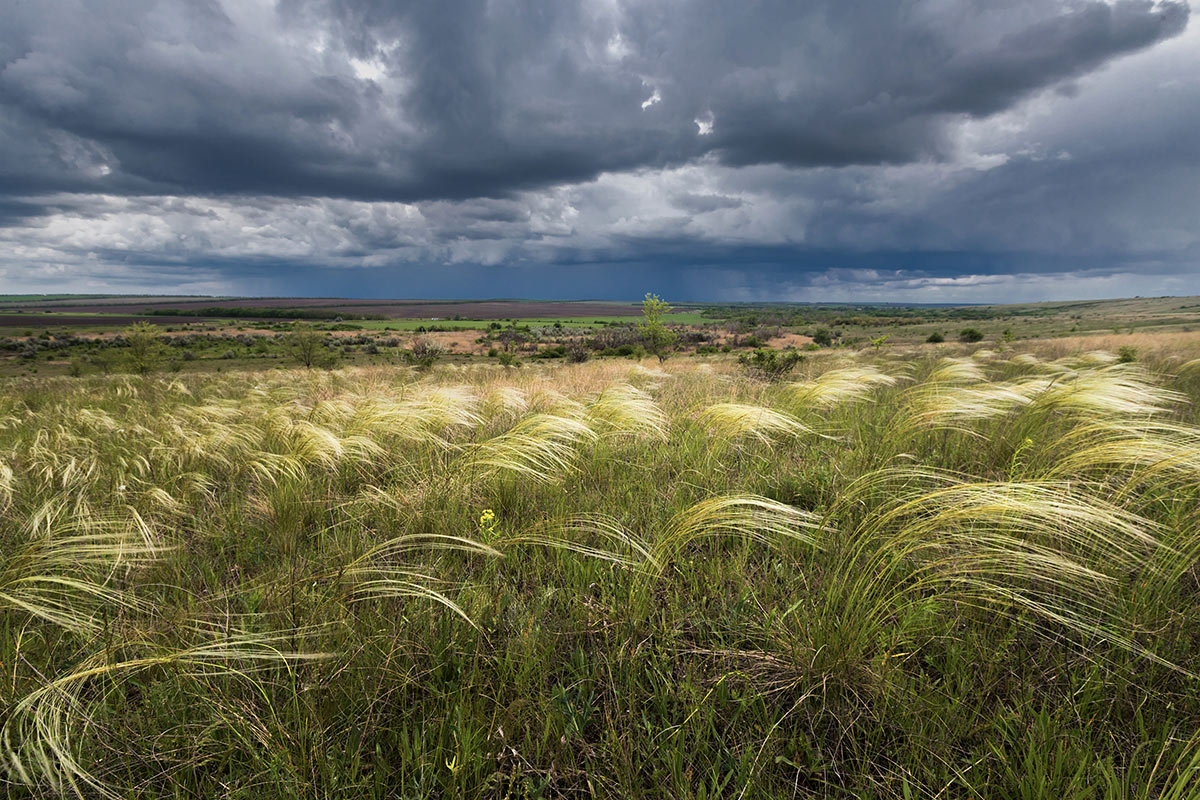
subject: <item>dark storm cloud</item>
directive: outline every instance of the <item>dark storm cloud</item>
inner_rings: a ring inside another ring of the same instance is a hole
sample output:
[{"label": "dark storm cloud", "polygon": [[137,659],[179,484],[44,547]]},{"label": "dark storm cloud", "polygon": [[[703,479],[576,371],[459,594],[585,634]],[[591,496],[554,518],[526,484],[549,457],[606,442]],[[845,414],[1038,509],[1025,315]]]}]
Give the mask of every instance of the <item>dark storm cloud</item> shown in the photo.
[{"label": "dark storm cloud", "polygon": [[17,2],[0,33],[0,192],[21,196],[67,191],[119,194],[238,194],[403,200],[499,197],[535,187],[584,181],[604,172],[680,165],[714,152],[725,165],[780,163],[793,166],[892,164],[947,157],[952,148],[949,125],[958,118],[985,116],[1183,31],[1189,15],[1186,4],[1120,0],[1116,3],[1019,0],[951,12],[937,3],[849,2],[727,4],[719,2],[613,4],[461,1],[400,3],[381,0],[288,0],[276,9],[252,3],[117,1],[102,3]]}]

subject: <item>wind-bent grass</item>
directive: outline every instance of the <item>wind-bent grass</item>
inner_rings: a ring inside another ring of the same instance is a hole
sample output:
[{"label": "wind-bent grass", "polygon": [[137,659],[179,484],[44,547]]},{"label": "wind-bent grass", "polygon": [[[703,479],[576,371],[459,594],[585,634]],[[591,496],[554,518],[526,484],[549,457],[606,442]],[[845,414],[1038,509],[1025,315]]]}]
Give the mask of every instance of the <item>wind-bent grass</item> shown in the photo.
[{"label": "wind-bent grass", "polygon": [[988,379],[983,366],[969,358],[961,358],[947,357],[940,360],[932,371],[925,377],[925,382],[933,384],[942,384],[982,382]]},{"label": "wind-bent grass", "polygon": [[809,381],[792,383],[786,388],[793,410],[815,409],[827,410],[839,405],[868,398],[879,386],[892,386],[899,382],[897,378],[882,372],[874,366],[862,366],[830,370]]},{"label": "wind-bent grass", "polygon": [[[1062,626],[1082,639],[1103,639],[1118,647],[1154,658],[1153,652],[1139,644],[1133,622],[1123,617],[1113,590],[1129,574],[1151,582],[1165,577],[1157,571],[1158,525],[1113,505],[1069,482],[1035,482],[969,483],[941,473],[911,468],[888,470],[865,477],[847,490],[845,503],[884,490],[898,497],[857,526],[830,590],[828,612],[871,629],[883,625],[885,619],[934,597],[975,605],[1019,619],[1036,618]],[[1174,663],[1173,667],[1187,671],[1191,665]]]},{"label": "wind-bent grass", "polygon": [[905,423],[920,428],[945,428],[957,430],[976,436],[982,436],[974,426],[979,422],[1004,416],[1031,404],[1037,393],[1044,390],[1050,384],[1039,381],[1030,381],[1018,384],[985,384],[977,386],[961,386],[943,387],[936,383],[919,386],[912,390],[910,410]]},{"label": "wind-bent grass", "polygon": [[[180,650],[167,648],[144,641],[127,642],[118,649],[105,650],[89,658],[65,674],[52,679],[21,699],[11,710],[0,734],[11,774],[30,787],[46,784],[55,795],[98,796],[117,798],[123,796],[106,782],[106,777],[80,762],[80,740],[87,735],[103,735],[89,712],[88,688],[103,681],[118,686],[143,672],[166,669],[218,673],[253,682],[253,672],[270,664],[283,664],[321,658],[325,655],[286,652],[284,637],[264,635],[245,635],[211,641]],[[130,658],[119,658],[128,650],[142,650],[146,654]],[[119,773],[120,764],[108,768]]]},{"label": "wind-bent grass", "polygon": [[1036,398],[1035,405],[1038,409],[1071,413],[1123,417],[1152,416],[1164,413],[1172,406],[1186,402],[1186,397],[1178,392],[1156,386],[1142,368],[1132,364],[1115,364],[1108,367],[1074,374],[1066,379],[1055,382]]},{"label": "wind-bent grass", "polygon": [[710,498],[685,509],[674,516],[655,543],[654,550],[656,563],[663,565],[694,541],[706,537],[730,537],[770,544],[792,541],[811,546],[819,546],[819,536],[823,529],[819,515],[757,495],[728,495]]},{"label": "wind-bent grass", "polygon": [[461,537],[437,534],[409,534],[384,541],[337,571],[335,575],[346,587],[347,596],[354,601],[412,597],[432,601],[449,609],[469,624],[475,625],[463,610],[443,593],[431,588],[439,580],[425,572],[405,566],[404,556],[414,552],[436,550],[454,550],[485,556],[500,557],[501,553],[488,545]]},{"label": "wind-bent grass", "polygon": [[1081,425],[1070,432],[1054,445],[1058,455],[1048,470],[1048,475],[1065,477],[1091,475],[1101,477],[1119,470],[1129,470],[1141,481],[1182,479],[1194,485],[1200,481],[1200,429],[1158,420],[1134,421],[1105,421]]},{"label": "wind-bent grass", "polygon": [[[530,544],[561,549],[608,562],[633,570],[660,570],[662,565],[654,554],[652,546],[623,528],[615,519],[602,515],[574,516],[562,524],[545,524],[522,535],[505,541],[505,545],[519,545]],[[600,544],[590,544],[594,540]]]},{"label": "wind-bent grass", "polygon": [[707,407],[698,415],[698,421],[715,439],[733,442],[744,439],[750,439],[768,445],[778,439],[817,433],[792,415],[766,407],[741,403],[719,403]]},{"label": "wind-bent grass", "polygon": [[84,508],[69,509],[62,500],[50,500],[34,513],[21,536],[23,543],[7,555],[0,570],[0,610],[28,614],[75,633],[94,633],[102,624],[95,618],[105,609],[133,608],[136,602],[114,584],[129,570],[146,564],[164,552],[135,511],[123,517],[101,515]]},{"label": "wind-bent grass", "polygon": [[541,413],[523,419],[509,430],[472,448],[462,459],[462,469],[468,473],[485,475],[506,474],[537,482],[551,482],[573,471],[579,447],[596,439],[596,434],[585,422],[577,418]]},{"label": "wind-bent grass", "polygon": [[593,401],[587,405],[587,415],[597,428],[615,436],[627,436],[662,441],[667,439],[669,424],[667,417],[647,392],[629,385],[616,384],[607,388]]},{"label": "wind-bent grass", "polygon": [[937,348],[817,353],[804,362],[805,380],[785,386],[747,378],[731,359],[527,364],[518,371],[467,363],[418,373],[405,367],[18,380],[0,386],[0,705],[8,792],[16,796],[209,797],[792,796],[1185,797],[1195,793],[1200,692],[1194,645],[1200,638],[1200,482],[1199,371],[1180,354],[1139,342],[1137,363],[1118,363],[1110,353],[1076,353],[1056,340],[1022,352]]}]

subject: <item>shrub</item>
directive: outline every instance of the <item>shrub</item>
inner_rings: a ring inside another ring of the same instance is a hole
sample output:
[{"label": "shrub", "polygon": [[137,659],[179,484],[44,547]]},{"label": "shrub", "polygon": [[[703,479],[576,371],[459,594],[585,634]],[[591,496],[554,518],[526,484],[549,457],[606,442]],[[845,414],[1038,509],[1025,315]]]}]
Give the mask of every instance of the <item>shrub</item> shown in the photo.
[{"label": "shrub", "polygon": [[410,350],[405,352],[405,360],[423,370],[430,369],[444,353],[444,348],[436,342],[427,338],[422,337],[415,339]]},{"label": "shrub", "polygon": [[984,334],[976,328],[965,328],[960,331],[958,338],[961,343],[976,343],[983,340]]},{"label": "shrub", "polygon": [[929,335],[925,341],[928,343],[942,343],[946,340],[944,336],[940,331],[935,331]]},{"label": "shrub", "polygon": [[813,343],[821,347],[828,347],[833,345],[833,336],[831,330],[823,328],[817,328],[813,334]]},{"label": "shrub", "polygon": [[579,340],[574,340],[566,347],[566,356],[569,363],[582,363],[590,359],[591,352],[583,342]]},{"label": "shrub", "polygon": [[1135,347],[1127,345],[1119,347],[1118,352],[1118,363],[1131,363],[1137,361],[1137,351]]},{"label": "shrub", "polygon": [[751,374],[764,379],[772,381],[780,380],[797,366],[805,357],[794,350],[781,351],[764,348],[759,348],[748,354],[740,354],[738,358],[739,364]]}]

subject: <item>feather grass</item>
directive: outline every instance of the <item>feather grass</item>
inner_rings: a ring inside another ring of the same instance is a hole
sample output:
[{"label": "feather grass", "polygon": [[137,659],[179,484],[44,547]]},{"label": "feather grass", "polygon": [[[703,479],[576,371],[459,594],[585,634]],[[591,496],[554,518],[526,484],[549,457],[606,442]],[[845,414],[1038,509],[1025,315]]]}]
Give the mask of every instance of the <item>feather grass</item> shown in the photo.
[{"label": "feather grass", "polygon": [[747,439],[751,439],[763,444],[771,444],[776,438],[791,438],[816,432],[788,413],[762,406],[727,402],[708,406],[698,415],[698,421],[715,439],[730,442]]},{"label": "feather grass", "polygon": [[550,483],[575,470],[574,463],[580,447],[595,440],[598,436],[585,422],[577,418],[541,413],[532,415],[520,421],[508,431],[470,448],[462,458],[462,474],[490,476],[506,474],[542,483]]},{"label": "feather grass", "polygon": [[667,417],[647,392],[627,384],[617,384],[606,388],[598,397],[586,406],[586,414],[595,429],[614,436],[629,436],[635,438],[662,441],[667,439],[669,424]]},{"label": "feather grass", "polygon": [[803,409],[814,408],[820,410],[829,410],[839,405],[866,399],[878,387],[896,385],[898,378],[884,373],[871,365],[859,366],[830,370],[809,381],[791,383],[786,390],[792,409],[797,412]]}]

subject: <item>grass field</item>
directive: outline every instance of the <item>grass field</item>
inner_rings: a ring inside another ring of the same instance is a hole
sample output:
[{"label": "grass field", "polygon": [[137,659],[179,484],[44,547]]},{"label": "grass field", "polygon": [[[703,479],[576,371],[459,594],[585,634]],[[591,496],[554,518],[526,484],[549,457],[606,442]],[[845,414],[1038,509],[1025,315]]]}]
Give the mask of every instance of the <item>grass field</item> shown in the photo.
[{"label": "grass field", "polygon": [[482,361],[440,365],[424,372],[401,366],[6,379],[0,385],[0,742],[9,797],[771,797],[1192,798],[1200,791],[1200,537],[1200,338],[1114,337],[812,353],[784,382],[747,378],[730,358],[618,359],[507,369]]}]

